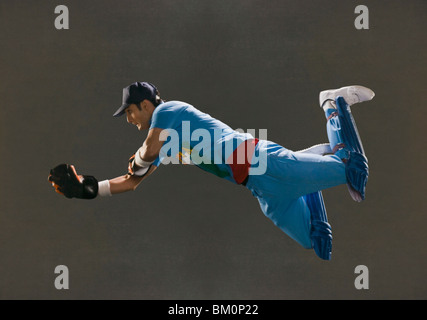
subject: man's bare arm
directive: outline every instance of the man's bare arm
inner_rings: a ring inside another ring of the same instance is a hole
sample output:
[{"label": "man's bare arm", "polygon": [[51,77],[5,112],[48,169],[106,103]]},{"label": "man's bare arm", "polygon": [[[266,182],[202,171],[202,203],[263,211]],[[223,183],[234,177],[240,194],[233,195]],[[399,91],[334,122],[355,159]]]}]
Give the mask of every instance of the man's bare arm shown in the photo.
[{"label": "man's bare arm", "polygon": [[[159,154],[164,141],[160,140],[160,135],[163,130],[158,128],[154,128],[149,131],[146,139],[143,144],[141,148],[137,150],[141,159],[147,162],[153,162],[157,158]],[[156,170],[158,166],[151,165],[151,166],[147,173],[140,177],[136,175],[131,175],[129,174],[122,176],[109,180],[111,194],[115,194],[130,191],[135,190],[139,184]]]},{"label": "man's bare arm", "polygon": [[163,129],[157,128],[153,128],[149,130],[147,137],[142,146],[138,151],[140,152],[140,156],[143,160],[148,162],[150,161],[154,161],[158,156],[163,145],[164,141],[165,140],[160,140],[161,132],[162,134]]},{"label": "man's bare arm", "polygon": [[[149,131],[147,138],[141,148],[136,151],[143,165],[139,170],[140,176],[137,174],[128,174],[108,180],[99,181],[94,177],[90,176],[78,175],[73,165],[62,164],[52,169],[48,178],[55,190],[57,192],[69,198],[75,198],[92,199],[98,196],[108,196],[114,194],[135,190],[139,184],[156,170],[158,167],[152,164],[159,154],[164,141],[160,139],[162,129],[154,128]],[[134,167],[130,172],[135,173]]]},{"label": "man's bare arm", "polygon": [[128,174],[126,175],[117,177],[113,179],[109,180],[111,194],[116,194],[135,190],[139,184],[154,172],[157,168],[158,167],[153,165],[149,170],[143,177],[133,176]]}]

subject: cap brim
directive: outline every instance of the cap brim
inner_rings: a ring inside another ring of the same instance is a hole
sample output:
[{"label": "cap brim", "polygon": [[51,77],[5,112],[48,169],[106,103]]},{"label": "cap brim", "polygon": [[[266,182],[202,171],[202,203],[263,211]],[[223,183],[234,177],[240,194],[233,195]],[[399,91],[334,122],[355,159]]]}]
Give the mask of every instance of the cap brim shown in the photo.
[{"label": "cap brim", "polygon": [[129,104],[123,104],[113,115],[113,117],[118,117],[124,114],[125,113],[125,109],[131,105]]}]

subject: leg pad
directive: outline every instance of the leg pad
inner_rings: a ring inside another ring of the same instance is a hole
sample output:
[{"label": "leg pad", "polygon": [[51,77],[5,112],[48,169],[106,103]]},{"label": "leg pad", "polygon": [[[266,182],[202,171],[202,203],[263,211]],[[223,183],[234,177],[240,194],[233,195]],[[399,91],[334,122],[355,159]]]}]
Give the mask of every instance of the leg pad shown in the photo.
[{"label": "leg pad", "polygon": [[316,254],[322,259],[327,260],[331,260],[332,242],[332,230],[327,218],[326,210],[321,190],[304,196],[306,202],[311,214],[311,231],[310,235],[312,242],[313,248]]},{"label": "leg pad", "polygon": [[348,183],[350,194],[354,200],[359,202],[365,199],[366,184],[367,184],[369,174],[368,159],[366,158],[361,139],[358,132],[356,124],[353,117],[349,106],[346,102],[343,97],[337,97],[336,104],[338,111],[338,116],[341,127],[341,136],[345,146],[344,148],[347,154],[346,167],[346,176]]}]

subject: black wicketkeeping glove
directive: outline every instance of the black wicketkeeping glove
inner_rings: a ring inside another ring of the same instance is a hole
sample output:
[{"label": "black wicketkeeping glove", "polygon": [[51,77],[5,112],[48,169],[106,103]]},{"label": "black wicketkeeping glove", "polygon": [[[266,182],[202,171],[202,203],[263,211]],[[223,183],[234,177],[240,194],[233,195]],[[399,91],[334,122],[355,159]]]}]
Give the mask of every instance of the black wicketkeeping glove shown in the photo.
[{"label": "black wicketkeeping glove", "polygon": [[48,181],[50,181],[56,192],[61,194],[68,198],[91,199],[95,198],[98,193],[98,182],[96,178],[92,176],[82,175],[78,175],[73,165],[64,164],[60,164],[50,171],[50,175],[48,177]]}]

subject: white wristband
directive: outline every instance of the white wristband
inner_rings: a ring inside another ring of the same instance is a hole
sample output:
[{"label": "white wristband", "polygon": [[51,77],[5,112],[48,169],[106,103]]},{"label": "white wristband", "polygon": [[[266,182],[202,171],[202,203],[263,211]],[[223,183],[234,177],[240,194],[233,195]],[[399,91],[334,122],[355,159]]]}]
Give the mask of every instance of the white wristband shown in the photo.
[{"label": "white wristband", "polygon": [[136,165],[142,168],[148,168],[154,161],[149,162],[142,159],[140,154],[141,148],[140,149],[139,148],[135,154],[135,158],[134,160]]},{"label": "white wristband", "polygon": [[113,195],[111,193],[109,180],[106,180],[98,182],[98,195],[101,196],[109,196]]}]

